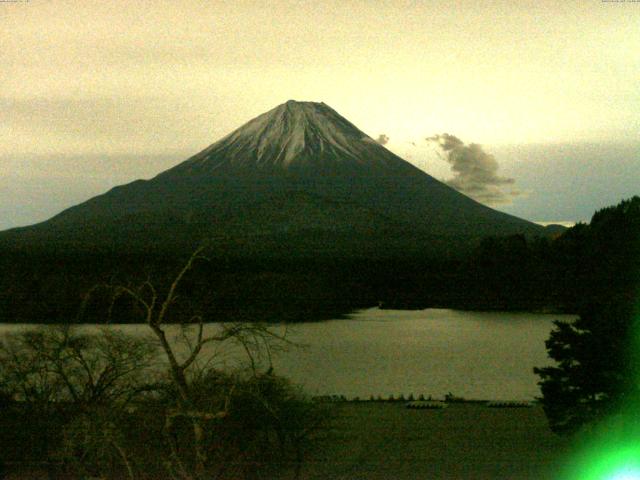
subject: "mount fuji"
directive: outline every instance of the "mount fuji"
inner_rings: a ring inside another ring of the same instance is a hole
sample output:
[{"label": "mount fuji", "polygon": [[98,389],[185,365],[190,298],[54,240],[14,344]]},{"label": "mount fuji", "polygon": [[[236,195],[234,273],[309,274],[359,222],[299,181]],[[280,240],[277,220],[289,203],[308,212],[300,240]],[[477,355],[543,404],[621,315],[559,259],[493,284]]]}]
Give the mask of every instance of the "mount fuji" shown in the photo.
[{"label": "mount fuji", "polygon": [[435,179],[389,151],[324,103],[300,102],[291,100],[255,118],[194,156],[149,180],[138,180],[115,188],[67,210],[42,223],[0,233],[0,244],[43,245],[57,249],[164,250],[190,248],[207,238],[224,249],[242,252],[279,252],[285,255],[294,252],[309,256],[319,253],[368,255],[374,250],[390,255],[432,245],[446,246],[450,239],[477,239],[484,236],[513,234],[544,235],[544,228],[525,220],[494,210],[467,197]]}]

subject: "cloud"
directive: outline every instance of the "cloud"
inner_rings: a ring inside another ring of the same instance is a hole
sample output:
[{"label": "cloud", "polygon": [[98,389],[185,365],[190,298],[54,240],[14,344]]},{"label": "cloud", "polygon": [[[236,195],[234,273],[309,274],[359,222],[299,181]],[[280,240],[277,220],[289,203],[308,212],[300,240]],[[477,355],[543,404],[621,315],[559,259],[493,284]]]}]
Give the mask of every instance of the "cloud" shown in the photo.
[{"label": "cloud", "polygon": [[376,140],[379,144],[384,145],[385,145],[388,143],[389,139],[389,137],[385,134],[380,134]]},{"label": "cloud", "polygon": [[498,175],[499,166],[494,156],[484,151],[481,145],[473,143],[467,145],[457,137],[448,133],[444,133],[425,138],[429,142],[436,143],[442,152],[441,157],[450,164],[454,177],[444,182],[448,185],[478,201],[489,205],[508,204],[516,197],[523,195],[525,193],[513,188],[509,188],[505,191],[505,186],[512,186],[515,182],[514,178],[503,177]]}]

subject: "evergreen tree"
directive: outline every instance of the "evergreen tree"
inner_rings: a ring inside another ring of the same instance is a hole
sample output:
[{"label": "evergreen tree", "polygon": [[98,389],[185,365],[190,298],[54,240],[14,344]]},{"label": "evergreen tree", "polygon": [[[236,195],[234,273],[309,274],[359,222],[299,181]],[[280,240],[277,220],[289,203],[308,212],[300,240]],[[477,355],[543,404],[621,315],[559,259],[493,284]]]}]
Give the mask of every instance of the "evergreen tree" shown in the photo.
[{"label": "evergreen tree", "polygon": [[570,276],[575,279],[582,296],[579,318],[569,323],[556,321],[546,345],[550,357],[557,362],[556,366],[533,369],[541,378],[542,402],[552,430],[561,433],[570,433],[587,424],[593,423],[629,404],[638,400],[640,372],[640,316],[638,299],[640,271],[640,197],[636,196],[617,205],[596,212],[589,225],[578,225],[561,237],[557,250],[570,245],[569,252],[574,252]]},{"label": "evergreen tree", "polygon": [[617,297],[609,302],[595,305],[583,312],[578,319],[570,323],[557,321],[546,343],[549,356],[557,362],[557,366],[533,369],[541,378],[542,403],[551,428],[558,433],[572,433],[584,425],[596,422],[638,398],[638,363],[640,359],[637,342],[637,314],[628,298]]}]

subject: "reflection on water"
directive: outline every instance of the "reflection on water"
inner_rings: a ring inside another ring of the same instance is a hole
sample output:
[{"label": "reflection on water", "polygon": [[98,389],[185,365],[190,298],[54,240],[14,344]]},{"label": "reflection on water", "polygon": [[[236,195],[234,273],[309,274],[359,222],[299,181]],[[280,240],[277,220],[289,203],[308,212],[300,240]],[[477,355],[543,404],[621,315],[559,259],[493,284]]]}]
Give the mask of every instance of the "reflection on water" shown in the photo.
[{"label": "reflection on water", "polygon": [[[441,397],[450,392],[457,396],[478,399],[532,399],[540,394],[531,368],[548,364],[544,342],[547,338],[554,319],[571,320],[573,316],[523,313],[473,312],[437,309],[414,311],[380,310],[376,308],[356,312],[347,320],[334,320],[315,323],[290,325],[286,328],[287,338],[297,344],[273,355],[275,372],[290,378],[312,395],[341,394],[351,397],[418,395]],[[219,365],[237,365],[238,348],[231,345],[215,351],[212,345],[202,353],[207,356],[216,353],[214,361]],[[109,326],[131,333],[142,334],[148,332],[145,325]],[[22,328],[14,325],[0,325],[0,333]],[[180,331],[179,327],[172,325],[169,329],[175,336]],[[214,324],[206,326],[209,331],[218,327]],[[285,327],[279,326],[275,329],[282,334]],[[94,325],[82,328],[96,329]]]}]

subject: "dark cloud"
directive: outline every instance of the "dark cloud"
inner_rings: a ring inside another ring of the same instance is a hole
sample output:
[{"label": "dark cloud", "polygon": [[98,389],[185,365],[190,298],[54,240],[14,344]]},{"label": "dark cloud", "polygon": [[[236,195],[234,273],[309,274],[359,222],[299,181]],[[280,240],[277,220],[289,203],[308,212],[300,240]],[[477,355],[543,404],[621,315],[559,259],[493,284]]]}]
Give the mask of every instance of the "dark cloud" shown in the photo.
[{"label": "dark cloud", "polygon": [[513,178],[503,177],[498,175],[499,166],[494,156],[484,151],[481,145],[473,143],[467,145],[454,135],[444,133],[425,138],[430,142],[436,143],[443,153],[441,157],[451,165],[454,177],[444,182],[448,185],[482,203],[493,205],[510,203],[512,199],[524,193],[511,187],[505,192],[504,187],[516,183]]},{"label": "dark cloud", "polygon": [[385,134],[380,134],[376,140],[376,141],[382,145],[386,145],[388,143],[389,139],[389,137]]}]

